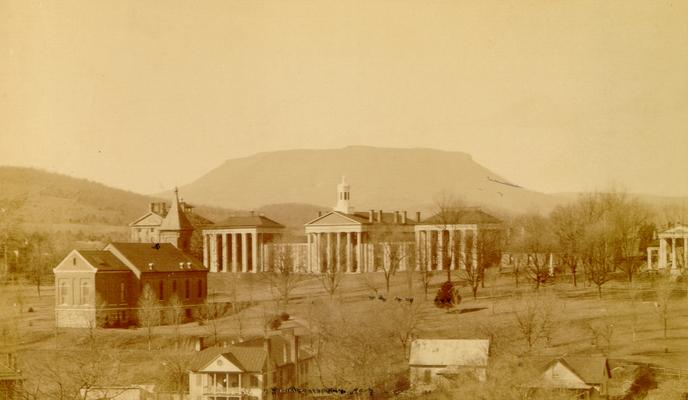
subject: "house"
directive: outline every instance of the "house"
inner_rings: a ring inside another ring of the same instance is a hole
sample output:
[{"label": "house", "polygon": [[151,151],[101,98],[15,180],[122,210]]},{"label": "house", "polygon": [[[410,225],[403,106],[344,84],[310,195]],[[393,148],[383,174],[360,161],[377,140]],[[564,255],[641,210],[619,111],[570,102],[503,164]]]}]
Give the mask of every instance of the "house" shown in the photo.
[{"label": "house", "polygon": [[194,207],[189,204],[179,200],[177,188],[175,188],[172,204],[169,209],[166,202],[151,202],[147,213],[140,217],[130,224],[131,241],[138,243],[169,243],[186,252],[190,252],[191,238],[194,230],[213,225],[213,222],[193,212]]},{"label": "house", "polygon": [[269,399],[297,399],[313,381],[313,356],[299,346],[300,337],[295,335],[293,328],[276,331],[271,331],[266,337],[227,346],[211,347],[200,352],[193,363],[189,373],[189,392],[191,400],[219,400],[242,399],[258,400]]},{"label": "house", "polygon": [[20,371],[17,369],[15,356],[11,353],[4,353],[0,355],[0,400],[18,400],[23,397],[22,388],[24,379]]},{"label": "house", "polygon": [[490,343],[488,339],[417,339],[412,342],[409,361],[411,386],[417,388],[432,388],[449,383],[453,377],[462,374],[472,375],[481,382],[486,380]]},{"label": "house", "polygon": [[576,393],[582,398],[588,399],[605,397],[608,392],[608,385],[611,375],[608,361],[606,357],[598,356],[566,356],[555,359],[534,359],[536,364],[539,364],[539,375],[527,386],[536,391],[556,390],[558,389],[569,390]]},{"label": "house", "polygon": [[73,250],[53,269],[55,277],[55,318],[58,327],[90,327],[98,325],[113,326],[125,326],[136,321],[135,308],[141,293],[147,284],[154,291],[161,306],[167,306],[172,298],[178,298],[184,305],[187,319],[192,317],[193,309],[204,302],[207,294],[207,269],[198,261],[169,243],[156,244],[142,243],[110,243],[102,250]]}]

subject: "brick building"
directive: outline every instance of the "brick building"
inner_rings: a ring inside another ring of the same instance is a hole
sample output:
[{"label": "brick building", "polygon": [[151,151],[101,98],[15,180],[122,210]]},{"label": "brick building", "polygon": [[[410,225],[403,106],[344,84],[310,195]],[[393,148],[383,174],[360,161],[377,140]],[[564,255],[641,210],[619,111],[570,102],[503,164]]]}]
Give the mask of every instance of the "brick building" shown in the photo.
[{"label": "brick building", "polygon": [[198,261],[169,243],[156,244],[142,243],[111,243],[102,250],[73,250],[54,268],[56,295],[55,303],[56,323],[58,327],[90,327],[96,325],[127,325],[136,321],[135,309],[140,294],[147,284],[156,292],[160,305],[165,307],[175,295],[184,303],[187,317],[191,317],[194,307],[204,302],[207,294],[207,269]]}]

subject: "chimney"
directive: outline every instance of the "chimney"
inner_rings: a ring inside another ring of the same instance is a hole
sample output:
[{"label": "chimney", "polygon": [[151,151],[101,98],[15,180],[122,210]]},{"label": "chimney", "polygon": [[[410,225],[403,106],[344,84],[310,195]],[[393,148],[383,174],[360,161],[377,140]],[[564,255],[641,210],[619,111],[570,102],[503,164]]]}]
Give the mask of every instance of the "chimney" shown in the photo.
[{"label": "chimney", "polygon": [[153,271],[151,270],[153,270],[154,263],[150,262],[152,263],[148,263],[148,266],[149,270]]},{"label": "chimney", "polygon": [[394,224],[398,224],[399,222],[399,211],[394,211]]},{"label": "chimney", "polygon": [[421,221],[421,213],[422,212],[418,211],[416,213],[416,219],[419,224]]},{"label": "chimney", "polygon": [[406,224],[407,222],[407,211],[403,211],[402,214],[402,218],[401,222],[402,224]]},{"label": "chimney", "polygon": [[377,217],[377,222],[380,223],[382,222],[382,216],[383,210],[378,210]]},{"label": "chimney", "polygon": [[179,262],[179,268],[183,270],[184,268],[184,264],[183,262]]},{"label": "chimney", "polygon": [[149,211],[152,212],[156,212],[156,203],[154,202],[150,202],[149,207]]},{"label": "chimney", "polygon": [[322,217],[322,211],[318,211],[318,217]]},{"label": "chimney", "polygon": [[190,262],[185,263],[187,264],[187,268],[190,269],[192,269],[192,263]]},{"label": "chimney", "polygon": [[167,213],[167,203],[163,202],[159,203],[159,210],[161,214],[166,215]]},{"label": "chimney", "polygon": [[369,210],[369,216],[368,220],[370,221],[367,221],[371,223],[373,222],[373,218],[374,210]]}]

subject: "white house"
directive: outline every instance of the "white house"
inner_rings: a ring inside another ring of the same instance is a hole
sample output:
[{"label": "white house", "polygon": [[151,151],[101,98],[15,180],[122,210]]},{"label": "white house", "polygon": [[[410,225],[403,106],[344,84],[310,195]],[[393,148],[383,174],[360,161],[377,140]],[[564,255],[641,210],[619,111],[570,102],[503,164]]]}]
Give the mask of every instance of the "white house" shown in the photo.
[{"label": "white house", "polygon": [[417,339],[412,342],[409,362],[411,387],[435,387],[447,382],[455,375],[465,373],[473,374],[481,382],[486,380],[490,343],[488,339],[473,339],[469,340],[457,339]]},{"label": "white house", "polygon": [[537,390],[565,389],[579,394],[580,398],[594,398],[600,396],[606,396],[608,383],[611,376],[607,358],[599,356],[567,356],[556,359],[547,361],[541,364],[539,375],[534,381],[529,384],[532,389]]}]

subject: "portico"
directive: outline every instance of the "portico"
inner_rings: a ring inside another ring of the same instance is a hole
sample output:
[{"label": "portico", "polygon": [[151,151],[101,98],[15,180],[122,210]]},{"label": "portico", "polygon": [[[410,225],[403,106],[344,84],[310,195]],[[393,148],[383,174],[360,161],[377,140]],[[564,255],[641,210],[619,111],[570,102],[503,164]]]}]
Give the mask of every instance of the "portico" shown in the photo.
[{"label": "portico", "polygon": [[205,266],[209,268],[210,272],[249,272],[253,273],[268,270],[269,249],[267,245],[274,242],[280,238],[284,229],[284,226],[264,216],[255,216],[231,217],[220,224],[203,230],[203,261]]},{"label": "portico", "polygon": [[668,268],[674,273],[678,273],[680,269],[684,267],[688,257],[688,226],[678,224],[658,234],[659,246],[647,247],[647,263],[648,269],[654,269],[654,265],[653,261],[655,254],[657,258],[657,268],[661,270]]},{"label": "portico", "polygon": [[450,220],[437,214],[415,225],[416,259],[416,269],[420,270],[423,265],[428,271],[448,269],[454,270],[459,269],[476,268],[478,264],[479,245],[481,238],[485,236],[485,232],[495,232],[502,229],[500,220],[478,209],[466,209],[451,213],[454,218]]}]

